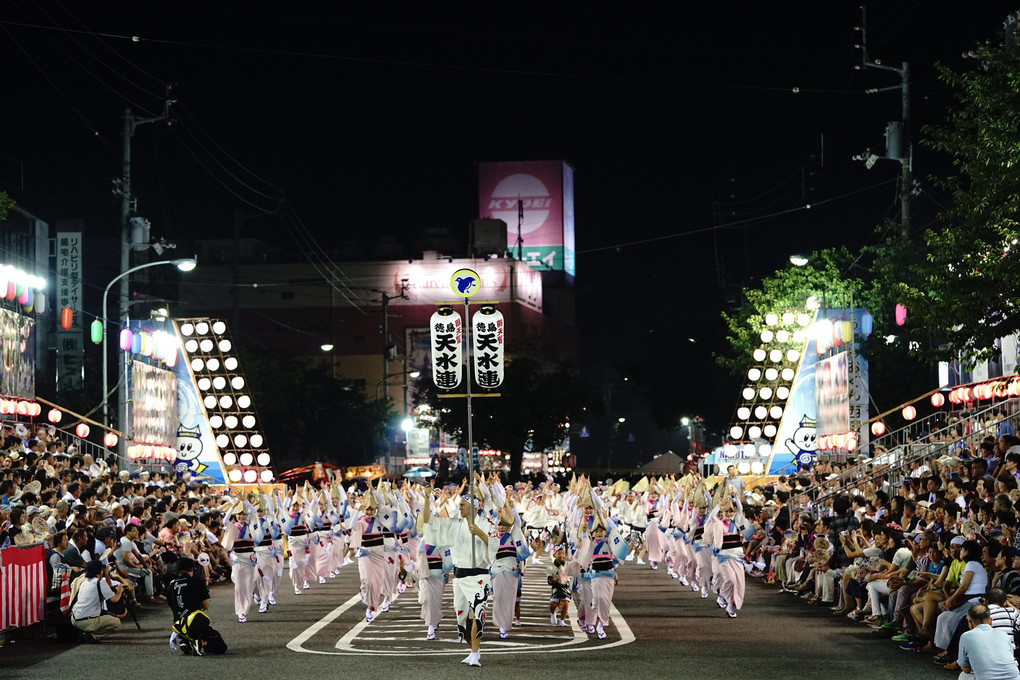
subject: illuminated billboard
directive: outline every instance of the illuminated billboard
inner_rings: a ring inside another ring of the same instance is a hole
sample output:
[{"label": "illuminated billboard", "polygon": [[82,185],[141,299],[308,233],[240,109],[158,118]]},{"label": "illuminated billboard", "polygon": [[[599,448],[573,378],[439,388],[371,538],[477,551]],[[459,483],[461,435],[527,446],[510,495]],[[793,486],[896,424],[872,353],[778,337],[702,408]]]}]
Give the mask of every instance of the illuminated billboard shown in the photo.
[{"label": "illuminated billboard", "polygon": [[819,436],[831,434],[843,434],[850,431],[848,352],[841,352],[818,362],[815,372],[815,392],[817,403],[817,431]]},{"label": "illuminated billboard", "polygon": [[4,309],[0,309],[0,378],[0,395],[25,399],[35,399],[35,323],[29,316]]},{"label": "illuminated billboard", "polygon": [[544,271],[563,271],[572,275],[576,274],[574,207],[574,169],[564,161],[529,161],[523,162],[479,163],[479,217],[499,219],[506,223],[508,251],[534,268]]},{"label": "illuminated billboard", "polygon": [[132,437],[135,442],[172,447],[176,446],[178,426],[178,414],[177,401],[178,393],[177,378],[173,371],[159,368],[136,360],[131,363],[131,409]]}]

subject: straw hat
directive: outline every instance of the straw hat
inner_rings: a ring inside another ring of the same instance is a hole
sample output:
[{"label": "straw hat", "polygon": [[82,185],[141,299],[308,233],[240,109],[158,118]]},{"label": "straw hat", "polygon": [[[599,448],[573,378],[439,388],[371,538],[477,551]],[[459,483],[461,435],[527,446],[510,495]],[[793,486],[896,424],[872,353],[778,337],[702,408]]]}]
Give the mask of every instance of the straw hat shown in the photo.
[{"label": "straw hat", "polygon": [[513,525],[515,521],[511,507],[509,503],[506,503],[500,510],[498,514],[498,523],[502,525],[511,526]]}]

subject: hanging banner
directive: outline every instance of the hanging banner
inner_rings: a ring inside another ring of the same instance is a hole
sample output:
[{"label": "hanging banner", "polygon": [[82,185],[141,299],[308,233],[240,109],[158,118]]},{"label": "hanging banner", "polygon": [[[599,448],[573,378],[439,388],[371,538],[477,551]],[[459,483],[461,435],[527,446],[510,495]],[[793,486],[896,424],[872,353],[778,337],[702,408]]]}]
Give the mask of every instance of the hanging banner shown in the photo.
[{"label": "hanging banner", "polygon": [[504,373],[504,317],[493,305],[483,305],[472,315],[472,333],[474,376],[476,384],[483,389],[496,389],[502,384]]},{"label": "hanging banner", "polygon": [[462,318],[452,307],[444,306],[435,312],[430,319],[433,379],[438,389],[449,390],[457,388],[461,384],[463,359],[462,340]]}]

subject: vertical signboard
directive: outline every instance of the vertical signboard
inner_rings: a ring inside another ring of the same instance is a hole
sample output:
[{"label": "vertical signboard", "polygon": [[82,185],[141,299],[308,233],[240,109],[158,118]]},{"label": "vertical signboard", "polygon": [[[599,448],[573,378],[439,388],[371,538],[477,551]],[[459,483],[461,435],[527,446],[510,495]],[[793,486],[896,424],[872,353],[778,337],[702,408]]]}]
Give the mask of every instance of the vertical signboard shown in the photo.
[{"label": "vertical signboard", "polygon": [[463,359],[462,338],[462,320],[459,314],[450,307],[442,307],[432,315],[430,320],[433,379],[437,387],[444,390],[453,390],[461,384]]},{"label": "vertical signboard", "polygon": [[[56,306],[54,317],[56,321],[57,361],[57,390],[79,390],[83,388],[84,378],[83,372],[84,362],[83,346],[84,330],[82,315],[82,232],[78,231],[57,231],[56,253],[57,289],[55,298]],[[60,311],[65,307],[70,307],[73,313],[73,322],[71,328],[66,330],[59,325]]]},{"label": "vertical signboard", "polygon": [[481,309],[472,315],[472,353],[475,381],[480,388],[490,390],[498,388],[503,383],[504,369],[504,316],[491,305],[482,305]]},{"label": "vertical signboard", "polygon": [[557,270],[575,275],[573,169],[562,161],[532,161],[526,162],[479,163],[479,217],[501,219],[507,224],[507,237],[508,251],[534,268],[545,271]]},{"label": "vertical signboard", "polygon": [[[794,380],[766,470],[766,475],[788,474],[797,468],[798,463],[802,465],[811,461],[819,450],[820,427],[816,390],[816,373],[821,362],[816,346],[816,333],[809,332],[802,351],[802,360]],[[848,431],[856,433],[856,450],[866,450],[869,440],[869,429],[859,427],[869,419],[868,395],[869,369],[867,361],[856,350],[847,360],[847,384],[849,424]],[[816,311],[815,323],[826,319],[831,323],[842,319],[848,310],[825,309]],[[862,337],[859,330],[864,309],[853,309],[852,318],[854,339]]]}]

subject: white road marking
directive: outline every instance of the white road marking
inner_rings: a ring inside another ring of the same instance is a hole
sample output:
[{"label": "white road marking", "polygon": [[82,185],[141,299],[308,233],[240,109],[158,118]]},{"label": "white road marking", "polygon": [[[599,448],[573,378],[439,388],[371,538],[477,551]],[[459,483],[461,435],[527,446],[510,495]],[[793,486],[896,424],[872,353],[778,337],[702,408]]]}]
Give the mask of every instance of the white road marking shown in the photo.
[{"label": "white road marking", "polygon": [[[304,645],[352,607],[363,606],[359,595],[355,595],[305,630],[286,645],[287,649],[295,652],[326,655],[368,656],[373,655],[406,655],[409,649],[420,655],[456,655],[465,653],[463,647],[428,649],[434,645],[455,643],[455,638],[426,642],[419,625],[410,637],[368,636],[362,638],[362,643],[375,641],[417,643],[413,648],[406,645],[396,648],[391,644],[384,649],[358,649],[354,645],[361,633],[377,629],[384,634],[407,630],[402,624],[413,624],[405,619],[392,621],[390,626],[386,626],[386,617],[393,616],[396,612],[381,613],[372,625],[362,618],[334,644],[334,650],[327,651],[308,648]],[[621,646],[634,642],[636,638],[614,604],[609,615],[621,638],[605,643],[594,640],[589,644],[589,636],[573,623],[568,627],[572,635],[571,639],[549,644],[540,644],[539,640],[549,640],[549,635],[524,633],[521,628],[514,628],[510,640],[500,640],[496,634],[483,640],[485,654],[534,654],[554,650],[561,652],[577,652]],[[525,595],[523,601],[547,604],[547,599]],[[525,616],[524,621],[544,621],[543,617]],[[556,632],[568,632],[557,628]]]}]

